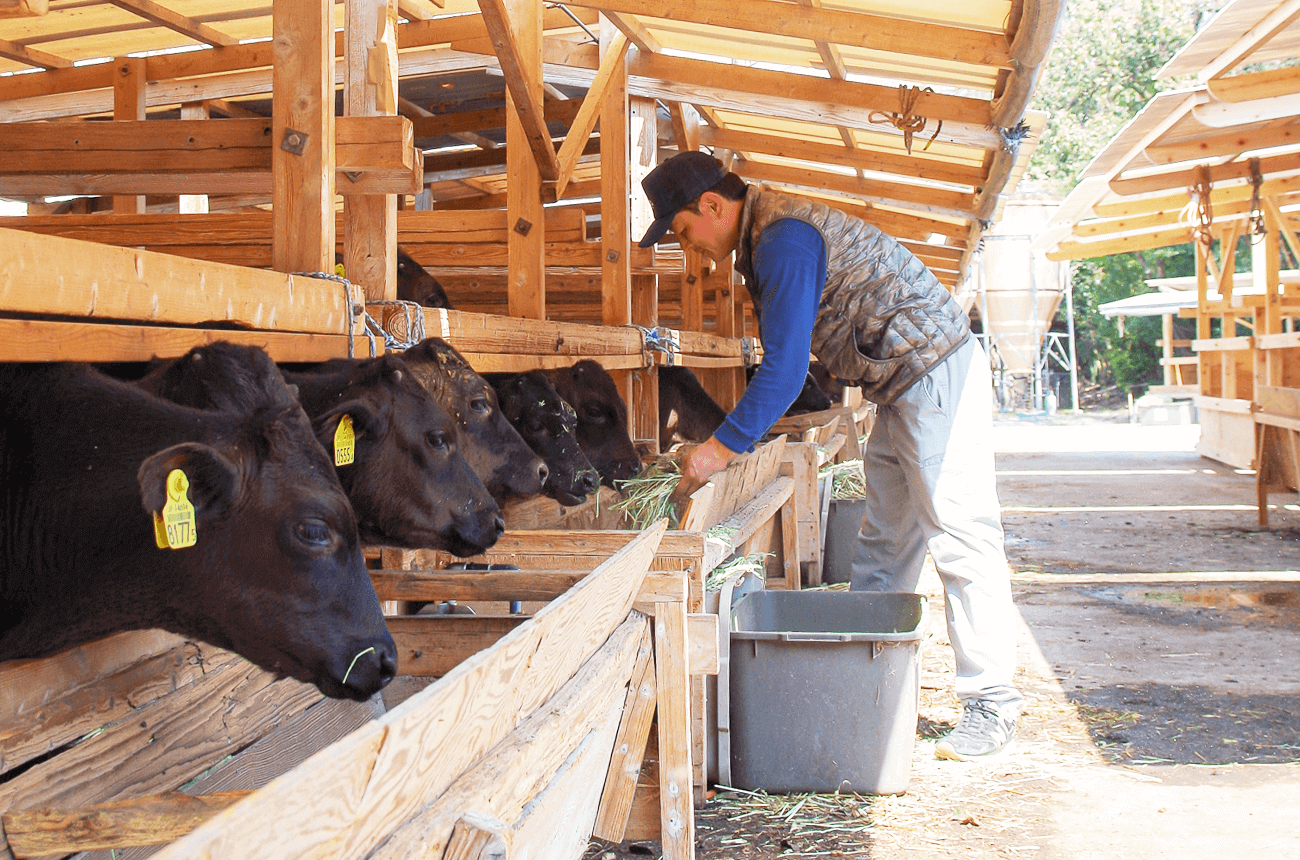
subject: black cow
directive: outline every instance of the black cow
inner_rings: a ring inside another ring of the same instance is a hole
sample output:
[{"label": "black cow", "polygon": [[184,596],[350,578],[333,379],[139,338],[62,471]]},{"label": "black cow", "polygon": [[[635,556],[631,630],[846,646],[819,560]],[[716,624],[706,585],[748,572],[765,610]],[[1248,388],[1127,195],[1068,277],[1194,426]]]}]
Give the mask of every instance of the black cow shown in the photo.
[{"label": "black cow", "polygon": [[397,251],[396,277],[397,283],[397,296],[399,300],[412,301],[427,307],[451,309],[452,305],[440,283],[424,269],[420,263],[399,247]]},{"label": "black cow", "polygon": [[612,377],[598,362],[588,359],[567,368],[550,371],[549,375],[557,391],[576,411],[578,421],[577,434],[583,451],[600,474],[602,483],[613,488],[616,482],[631,479],[640,472],[641,462],[628,431],[628,417],[627,408]]},{"label": "black cow", "polygon": [[708,393],[691,370],[685,367],[673,366],[658,368],[659,390],[659,417],[660,445],[665,450],[675,439],[690,442],[704,442],[716,431],[728,414]]},{"label": "black cow", "polygon": [[537,370],[519,374],[503,373],[485,374],[486,378],[496,391],[502,411],[526,442],[545,462],[550,474],[543,492],[566,505],[577,505],[599,486],[600,476],[582,450],[577,433],[578,419],[573,409],[557,392],[545,372]]},{"label": "black cow", "polygon": [[817,385],[828,397],[834,406],[843,402],[843,392],[847,385],[844,381],[830,373],[825,366],[819,363],[812,363],[809,368],[809,374]]},{"label": "black cow", "polygon": [[[157,627],[235,651],[262,668],[309,682],[333,698],[368,699],[396,674],[396,651],[363,563],[355,516],[306,416],[277,375],[258,386],[265,394],[238,411],[201,411],[163,400],[129,383],[114,380],[85,364],[0,365],[0,586],[0,660],[42,657],[118,631]],[[167,510],[170,500],[186,499],[193,505],[193,545],[160,549],[153,516]]]},{"label": "black cow", "polygon": [[548,468],[503,414],[494,388],[468,364],[458,351],[439,338],[429,338],[401,354],[403,359],[420,382],[458,423],[463,453],[470,466],[483,481],[494,498],[501,502],[512,496],[530,497],[541,493],[548,476]]},{"label": "black cow", "polygon": [[[829,409],[834,405],[829,397],[819,386],[811,371],[806,373],[802,389],[796,399],[786,410],[785,415],[790,416],[821,411]],[[757,370],[758,365],[752,365],[746,368],[747,383]]]}]

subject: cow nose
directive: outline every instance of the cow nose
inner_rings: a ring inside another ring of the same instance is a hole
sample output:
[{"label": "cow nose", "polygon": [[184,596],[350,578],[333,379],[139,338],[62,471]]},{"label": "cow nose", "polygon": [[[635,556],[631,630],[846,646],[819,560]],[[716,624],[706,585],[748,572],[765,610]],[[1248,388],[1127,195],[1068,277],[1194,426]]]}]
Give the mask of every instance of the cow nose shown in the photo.
[{"label": "cow nose", "polygon": [[494,526],[496,537],[499,538],[504,533],[506,526],[502,515],[496,515],[494,522]]},{"label": "cow nose", "polygon": [[379,642],[358,652],[351,660],[343,679],[343,688],[349,697],[361,701],[368,699],[385,686],[397,675],[397,658],[395,646],[390,638],[389,641]]},{"label": "cow nose", "polygon": [[544,485],[549,477],[549,470],[544,462],[538,461],[537,472],[540,484]]},{"label": "cow nose", "polygon": [[600,474],[592,469],[581,473],[579,480],[579,485],[581,490],[581,494],[588,494],[594,491],[599,486],[600,480]]}]

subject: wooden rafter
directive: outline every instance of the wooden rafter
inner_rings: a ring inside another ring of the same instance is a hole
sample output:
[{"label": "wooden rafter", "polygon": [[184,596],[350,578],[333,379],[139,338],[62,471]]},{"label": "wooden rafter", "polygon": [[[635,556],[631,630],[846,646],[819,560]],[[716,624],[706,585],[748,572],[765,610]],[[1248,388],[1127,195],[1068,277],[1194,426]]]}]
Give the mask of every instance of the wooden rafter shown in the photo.
[{"label": "wooden rafter", "polygon": [[975,165],[964,165],[913,156],[859,149],[852,150],[829,143],[820,143],[797,138],[709,127],[701,129],[699,135],[701,144],[740,151],[744,150],[776,156],[866,170],[897,173],[922,179],[946,182],[974,187],[980,184],[983,178],[980,168]]},{"label": "wooden rafter", "polygon": [[1286,0],[1275,8],[1272,12],[1214,59],[1203,67],[1198,76],[1203,81],[1218,77],[1232,70],[1254,51],[1278,33],[1300,18],[1300,0]]},{"label": "wooden rafter", "polygon": [[700,125],[698,116],[693,109],[689,115],[686,110],[687,106],[677,102],[669,102],[668,107],[675,140],[678,150],[682,152],[699,149]]},{"label": "wooden rafter", "polygon": [[[1174,170],[1131,177],[1120,176],[1110,181],[1109,186],[1114,193],[1126,196],[1185,188],[1195,180],[1196,167],[1180,166]],[[1233,180],[1247,179],[1252,175],[1249,160],[1240,160],[1224,164],[1212,165],[1208,167],[1211,183],[1217,183]],[[1259,159],[1260,174],[1266,176],[1270,174],[1300,169],[1300,152]]]},{"label": "wooden rafter", "polygon": [[605,15],[638,49],[647,53],[657,53],[662,50],[661,45],[641,22],[634,15],[605,11]]},{"label": "wooden rafter", "polygon": [[48,70],[69,68],[73,66],[73,61],[62,57],[5,40],[0,40],[0,57]]},{"label": "wooden rafter", "polygon": [[568,5],[596,8],[602,11],[637,15],[810,40],[853,45],[867,49],[985,66],[1004,67],[1010,60],[1005,34],[909,21],[898,18],[825,8],[812,10],[773,0],[746,0],[742,4],[729,0],[570,0]]},{"label": "wooden rafter", "polygon": [[42,16],[48,14],[48,0],[0,0],[0,18],[31,17]]},{"label": "wooden rafter", "polygon": [[918,211],[967,219],[973,215],[973,195],[899,183],[878,181],[808,168],[780,166],[749,161],[735,164],[733,169],[743,177],[763,181],[779,182],[791,185],[830,190],[858,197],[864,200],[888,204]]},{"label": "wooden rafter", "polygon": [[514,101],[515,108],[543,180],[553,181],[558,178],[559,168],[556,154],[547,128],[541,100],[534,92],[537,75],[524,60],[512,30],[508,13],[502,0],[479,0],[480,8],[508,88]]},{"label": "wooden rafter", "polygon": [[558,153],[558,175],[555,182],[555,193],[557,197],[562,196],[596,123],[607,90],[616,79],[615,74],[623,75],[623,65],[630,42],[624,33],[619,33],[604,52],[596,77],[583,100],[582,105],[570,128]]},{"label": "wooden rafter", "polygon": [[238,40],[194,19],[181,15],[150,0],[108,0],[113,5],[200,42],[213,46],[227,46],[237,44]]},{"label": "wooden rafter", "polygon": [[1169,164],[1203,158],[1239,155],[1244,152],[1291,144],[1300,143],[1300,122],[1273,124],[1249,131],[1235,130],[1214,134],[1184,142],[1152,145],[1145,148],[1144,153],[1152,164]]},{"label": "wooden rafter", "polygon": [[1300,66],[1292,66],[1279,69],[1234,75],[1230,77],[1221,77],[1207,81],[1207,89],[1215,99],[1225,102],[1239,102],[1292,93],[1300,91]]}]

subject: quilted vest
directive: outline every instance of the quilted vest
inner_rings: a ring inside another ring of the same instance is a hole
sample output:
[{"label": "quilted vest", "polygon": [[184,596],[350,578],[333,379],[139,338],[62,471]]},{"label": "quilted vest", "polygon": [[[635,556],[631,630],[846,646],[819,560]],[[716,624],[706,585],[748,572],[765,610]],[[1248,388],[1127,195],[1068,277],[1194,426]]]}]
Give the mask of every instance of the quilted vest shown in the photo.
[{"label": "quilted vest", "polygon": [[760,298],[752,267],[752,253],[763,230],[776,219],[794,218],[817,228],[825,243],[828,259],[826,278],[813,330],[811,351],[835,376],[861,387],[865,397],[879,404],[889,404],[963,343],[970,334],[969,319],[955,299],[918,258],[888,235],[863,220],[807,198],[782,194],[750,185],[740,213],[740,239],[735,267],[744,277],[757,312],[761,314]]}]

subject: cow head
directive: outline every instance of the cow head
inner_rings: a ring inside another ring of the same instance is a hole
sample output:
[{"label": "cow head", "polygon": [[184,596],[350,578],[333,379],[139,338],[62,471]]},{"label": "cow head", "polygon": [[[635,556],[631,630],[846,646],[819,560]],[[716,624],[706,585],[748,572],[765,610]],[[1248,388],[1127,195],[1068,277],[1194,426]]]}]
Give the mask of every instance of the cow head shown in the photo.
[{"label": "cow head", "polygon": [[[249,397],[238,410],[222,410],[214,420],[232,423],[233,431],[218,438],[174,444],[144,459],[137,471],[141,502],[148,513],[161,512],[177,490],[193,504],[197,539],[193,547],[175,551],[151,549],[149,558],[166,566],[152,573],[163,589],[158,608],[162,626],[234,651],[265,669],[312,683],[329,697],[365,700],[382,688],[396,673],[396,650],[362,559],[354,512],[304,413],[281,380],[277,389],[268,375],[262,397]],[[200,361],[211,385],[229,393],[257,376],[258,358],[222,383],[221,363]]]},{"label": "cow head", "polygon": [[363,541],[414,548],[441,548],[460,556],[478,554],[495,543],[505,528],[499,508],[459,451],[458,432],[454,420],[421,385],[399,357],[391,356],[336,365],[329,373],[293,375],[320,442],[331,452],[343,417],[349,418],[355,438],[354,462],[337,466],[339,477],[357,514]]},{"label": "cow head", "polygon": [[398,247],[396,269],[397,291],[397,299],[415,302],[426,307],[451,309],[452,305],[440,283],[425,270],[423,266],[406,252]]},{"label": "cow head", "polygon": [[600,474],[602,483],[613,487],[616,481],[630,480],[640,472],[641,462],[628,431],[628,415],[626,406],[613,379],[605,369],[595,361],[583,360],[568,368],[551,371],[550,377],[559,395],[573,407],[577,416],[577,434],[583,451]]},{"label": "cow head", "polygon": [[439,338],[429,338],[403,353],[402,357],[416,377],[458,424],[463,454],[472,469],[482,480],[493,497],[500,500],[513,496],[533,496],[541,493],[549,472],[543,460],[530,448],[501,410],[495,390],[483,377],[476,373],[455,349]]},{"label": "cow head", "polygon": [[559,395],[543,371],[531,371],[523,374],[492,374],[487,377],[498,394],[500,406],[506,417],[532,449],[545,461],[549,474],[545,490],[548,495],[567,505],[578,504],[599,485],[599,475],[583,452],[576,434],[577,418],[572,409]]}]

